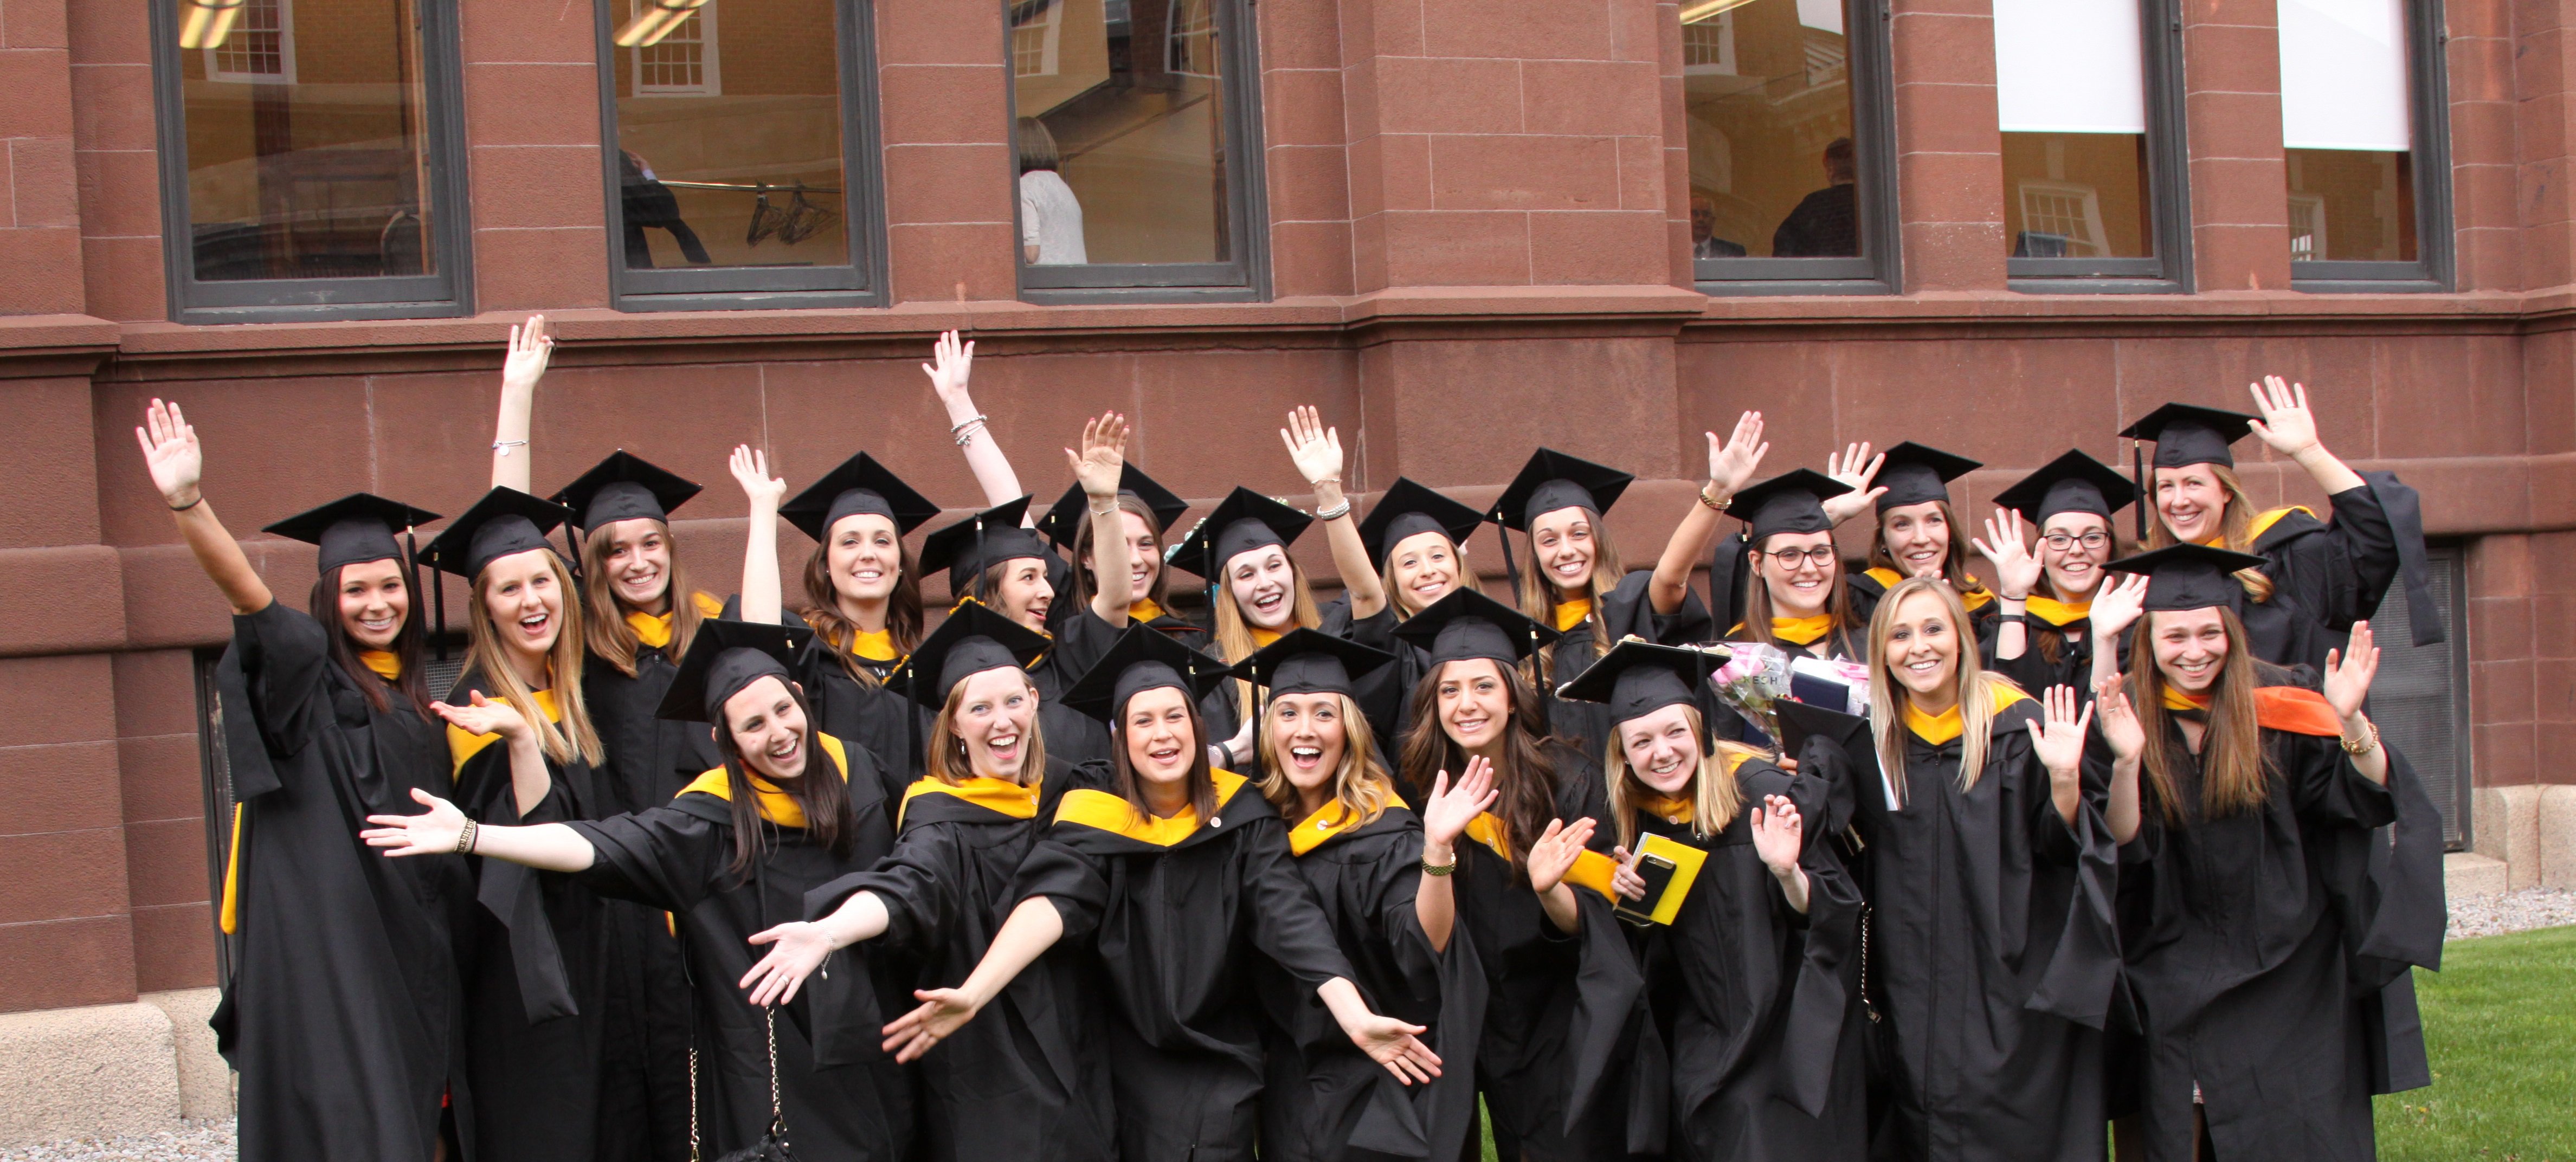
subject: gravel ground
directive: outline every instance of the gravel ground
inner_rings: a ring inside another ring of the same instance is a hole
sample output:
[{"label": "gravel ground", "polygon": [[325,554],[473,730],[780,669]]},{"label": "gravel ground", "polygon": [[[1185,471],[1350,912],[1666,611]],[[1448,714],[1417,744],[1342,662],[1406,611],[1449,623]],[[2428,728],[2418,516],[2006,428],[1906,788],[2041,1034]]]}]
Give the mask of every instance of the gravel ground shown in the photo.
[{"label": "gravel ground", "polygon": [[2450,900],[2447,939],[2457,939],[2565,925],[2576,925],[2576,891],[2546,888],[2528,888],[2499,896]]}]

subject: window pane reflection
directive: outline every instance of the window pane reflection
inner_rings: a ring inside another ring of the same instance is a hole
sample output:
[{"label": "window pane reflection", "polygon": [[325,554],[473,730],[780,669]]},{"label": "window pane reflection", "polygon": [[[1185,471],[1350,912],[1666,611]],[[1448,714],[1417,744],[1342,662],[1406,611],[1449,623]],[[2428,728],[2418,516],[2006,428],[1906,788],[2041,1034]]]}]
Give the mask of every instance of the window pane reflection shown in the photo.
[{"label": "window pane reflection", "polygon": [[1229,233],[1223,74],[1215,0],[1014,0],[1006,6],[1014,87],[1023,260],[1037,266],[1097,263],[1215,263],[1233,259]]},{"label": "window pane reflection", "polygon": [[179,4],[183,43],[180,58],[188,166],[188,217],[194,276],[203,281],[422,275],[436,273],[427,172],[424,81],[417,17],[412,0],[248,0],[232,5]]},{"label": "window pane reflection", "polygon": [[1698,0],[1683,5],[1682,22],[1694,257],[1848,257],[1861,255],[1848,46],[1841,0]]},{"label": "window pane reflection", "polygon": [[2285,150],[2288,169],[2288,210],[2293,261],[2322,260],[2411,261],[2418,259],[2411,153],[2399,151],[2291,148]]},{"label": "window pane reflection", "polygon": [[842,151],[843,134],[835,0],[709,0],[677,20],[655,14],[653,0],[604,0],[633,15],[620,23],[620,41],[642,41],[613,49],[624,253],[627,268],[844,266],[850,263]]},{"label": "window pane reflection", "polygon": [[2002,137],[2006,230],[2016,257],[2127,258],[2154,256],[2148,184],[2144,134],[2004,132]]}]

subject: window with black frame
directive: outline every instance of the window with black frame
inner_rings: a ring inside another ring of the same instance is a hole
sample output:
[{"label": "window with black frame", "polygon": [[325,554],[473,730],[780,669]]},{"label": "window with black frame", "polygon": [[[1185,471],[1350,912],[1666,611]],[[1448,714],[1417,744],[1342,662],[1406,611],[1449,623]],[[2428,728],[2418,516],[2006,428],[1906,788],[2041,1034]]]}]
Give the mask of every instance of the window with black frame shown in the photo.
[{"label": "window with black frame", "polygon": [[1692,253],[1700,288],[1713,294],[1848,293],[1892,290],[1897,285],[1895,207],[1884,0],[1687,0],[1680,6]]},{"label": "window with black frame", "polygon": [[612,287],[620,307],[628,310],[873,305],[882,301],[881,216],[877,179],[868,8],[861,0],[599,0],[605,138]]},{"label": "window with black frame", "polygon": [[1020,270],[1023,296],[1033,301],[1221,299],[1257,298],[1264,292],[1266,235],[1262,212],[1258,101],[1248,0],[1005,0],[1006,59],[1011,67]]},{"label": "window with black frame", "polygon": [[2168,292],[2189,290],[2189,224],[2175,0],[1995,0],[1993,8],[2008,274],[2015,290],[2048,293],[2092,291]]},{"label": "window with black frame", "polygon": [[451,0],[157,0],[150,6],[160,141],[165,266],[174,320],[197,323],[457,315],[469,311],[457,93],[455,11]]},{"label": "window with black frame", "polygon": [[2278,0],[2278,28],[2288,224],[2294,288],[2314,290],[2435,290],[2447,288],[2451,272],[2449,182],[2440,6],[2436,0]]}]

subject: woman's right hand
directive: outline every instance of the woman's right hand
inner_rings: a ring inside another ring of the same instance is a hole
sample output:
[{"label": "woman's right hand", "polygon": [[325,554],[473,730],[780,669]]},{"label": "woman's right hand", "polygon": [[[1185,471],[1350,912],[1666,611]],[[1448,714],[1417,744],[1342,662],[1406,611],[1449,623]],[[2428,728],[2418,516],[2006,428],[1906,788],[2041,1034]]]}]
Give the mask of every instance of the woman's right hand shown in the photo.
[{"label": "woman's right hand", "polygon": [[2109,583],[2097,586],[2087,617],[2096,643],[2114,642],[2117,636],[2134,624],[2142,614],[2149,578],[2142,574],[2122,574]]},{"label": "woman's right hand", "polygon": [[893,1053],[898,1064],[907,1064],[918,1059],[975,1017],[984,1002],[958,987],[915,991],[915,997],[923,1003],[884,1027],[883,1051]]},{"label": "woman's right hand", "polygon": [[827,929],[819,923],[797,921],[779,925],[747,937],[750,944],[772,946],[766,955],[752,966],[737,985],[748,990],[747,1000],[758,1007],[792,1002],[804,980],[823,964],[836,948]]},{"label": "woman's right hand", "polygon": [[1826,475],[1850,488],[1849,492],[1822,499],[1821,504],[1830,520],[1838,525],[1871,506],[1887,489],[1883,487],[1872,487],[1872,482],[1883,465],[1884,453],[1873,456],[1871,445],[1865,441],[1847,446],[1846,452],[1839,457],[1829,451]]},{"label": "woman's right hand", "polygon": [[1469,758],[1464,775],[1452,784],[1445,770],[1437,773],[1430,798],[1424,805],[1421,814],[1427,861],[1435,854],[1454,854],[1454,846],[1469,824],[1496,801],[1499,793],[1495,788],[1490,760],[1479,756]]},{"label": "woman's right hand", "polygon": [[458,706],[443,702],[432,702],[432,709],[450,724],[473,735],[498,735],[508,740],[517,741],[529,733],[528,722],[509,702],[488,700],[481,691],[470,691],[470,705]]},{"label": "woman's right hand", "polygon": [[535,313],[524,324],[512,326],[503,372],[503,389],[532,390],[547,370],[555,342],[546,330],[546,317]]},{"label": "woman's right hand", "polygon": [[1288,412],[1288,427],[1281,430],[1280,434],[1295,467],[1310,487],[1329,479],[1339,485],[1344,465],[1344,454],[1336,429],[1323,426],[1316,408],[1308,404]]},{"label": "woman's right hand", "polygon": [[2115,672],[2105,676],[2095,687],[2096,726],[2115,759],[2122,762],[2138,759],[2145,747],[2144,732],[2127,692],[2124,675]]},{"label": "woman's right hand", "polygon": [[1569,826],[1560,819],[1551,821],[1538,839],[1532,843],[1526,861],[1532,891],[1543,895],[1552,891],[1563,879],[1586,849],[1595,829],[1595,820],[1584,816]]},{"label": "woman's right hand", "polygon": [[1070,448],[1065,449],[1069,464],[1088,499],[1096,503],[1115,500],[1122,478],[1124,447],[1130,433],[1130,426],[1122,414],[1111,411],[1086,421],[1079,453]]},{"label": "woman's right hand", "polygon": [[942,333],[935,345],[933,362],[921,365],[939,398],[955,417],[961,407],[968,418],[974,414],[969,388],[974,347],[973,341],[961,341],[959,331],[951,330]]},{"label": "woman's right hand", "polygon": [[784,479],[771,477],[766,465],[765,452],[752,449],[747,445],[737,445],[729,460],[729,469],[756,511],[764,505],[771,511],[775,511],[787,490]]},{"label": "woman's right hand", "polygon": [[200,497],[199,487],[202,470],[202,448],[192,425],[187,423],[179,405],[154,398],[147,407],[146,424],[135,430],[154,483],[167,504],[175,509],[190,506]]},{"label": "woman's right hand", "polygon": [[361,831],[360,836],[368,846],[379,848],[389,857],[455,853],[467,818],[454,804],[418,788],[412,788],[411,797],[429,808],[421,815],[369,815],[365,821],[379,826]]},{"label": "woman's right hand", "polygon": [[2024,601],[2034,592],[2042,573],[2041,562],[2028,550],[2018,514],[2012,510],[1999,507],[1985,523],[1986,539],[1972,539],[1973,546],[1994,565],[1996,572],[1997,595],[2006,601]]}]

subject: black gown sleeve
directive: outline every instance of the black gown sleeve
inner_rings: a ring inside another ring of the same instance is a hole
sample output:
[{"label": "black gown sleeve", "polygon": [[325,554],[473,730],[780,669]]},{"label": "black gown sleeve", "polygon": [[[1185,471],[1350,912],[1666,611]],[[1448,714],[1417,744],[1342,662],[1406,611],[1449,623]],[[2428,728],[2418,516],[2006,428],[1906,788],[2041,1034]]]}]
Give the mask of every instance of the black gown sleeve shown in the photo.
[{"label": "black gown sleeve", "polygon": [[1271,816],[1252,819],[1235,835],[1236,861],[1248,902],[1252,943],[1310,990],[1334,978],[1351,978],[1354,974],[1306,880],[1296,871],[1281,821]]},{"label": "black gown sleeve", "polygon": [[322,696],[325,668],[330,665],[328,630],[306,613],[289,609],[275,601],[254,614],[234,616],[233,654],[239,666],[252,718],[258,725],[258,738],[276,755],[284,758],[300,751],[317,729],[331,723],[315,720],[330,704]]},{"label": "black gown sleeve", "polygon": [[919,953],[933,951],[966,906],[960,892],[967,886],[958,871],[967,862],[954,827],[926,823],[904,829],[892,850],[870,870],[844,875],[806,894],[806,919],[818,919],[838,909],[851,897],[863,891],[874,893],[887,910],[888,928],[879,939],[893,948]]},{"label": "black gown sleeve", "polygon": [[694,806],[662,806],[599,820],[575,820],[565,824],[592,846],[595,859],[589,868],[574,874],[576,880],[602,896],[632,901],[670,912],[688,912],[713,891],[714,873],[730,862],[731,828],[711,821]]},{"label": "black gown sleeve", "polygon": [[2076,817],[2070,824],[2055,805],[2049,773],[2035,752],[2019,714],[2012,723],[1998,728],[1987,762],[1987,777],[2011,777],[2020,780],[2033,863],[2073,868],[2073,881],[2055,943],[2026,1006],[2097,1030],[2106,1026],[2123,963],[2113,907],[2119,857],[2094,796],[2078,795]]},{"label": "black gown sleeve", "polygon": [[[2337,644],[2355,622],[2371,617],[2399,571],[2400,562],[2395,530],[2375,488],[2368,483],[2330,496],[2333,519],[2321,529],[2296,535],[2268,549],[2257,546],[2269,560],[2265,571],[2286,588],[2302,610],[2332,631]],[[2392,488],[2406,488],[2389,478]],[[2286,520],[2305,520],[2298,513]]]}]

